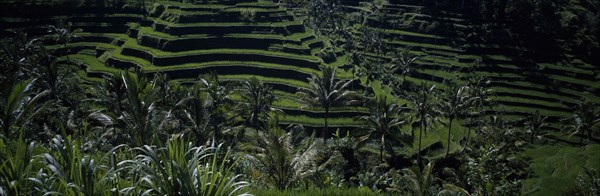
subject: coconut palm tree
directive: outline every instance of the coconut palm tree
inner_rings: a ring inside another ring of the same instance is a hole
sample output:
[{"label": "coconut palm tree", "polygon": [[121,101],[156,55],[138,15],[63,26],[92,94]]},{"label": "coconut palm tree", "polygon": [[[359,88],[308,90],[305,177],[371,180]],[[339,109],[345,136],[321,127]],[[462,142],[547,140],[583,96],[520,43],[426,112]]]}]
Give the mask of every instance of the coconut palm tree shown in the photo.
[{"label": "coconut palm tree", "polygon": [[226,120],[225,114],[227,111],[227,109],[233,102],[230,97],[231,92],[233,88],[230,84],[222,85],[219,80],[218,75],[214,72],[212,72],[200,78],[197,85],[200,85],[200,89],[205,92],[204,93],[207,108],[210,116],[209,121],[213,128],[213,147],[216,140],[220,138],[221,128]]},{"label": "coconut palm tree", "polygon": [[367,126],[368,134],[362,138],[363,141],[370,138],[379,138],[381,143],[380,152],[380,156],[382,163],[384,160],[383,151],[385,147],[387,142],[386,137],[390,139],[396,138],[401,134],[400,131],[401,125],[407,123],[401,117],[401,112],[404,112],[406,108],[404,106],[400,106],[394,103],[390,103],[387,101],[387,97],[381,97],[370,104],[370,115],[360,116],[359,119],[364,120],[368,124]]},{"label": "coconut palm tree", "polygon": [[82,30],[80,29],[71,30],[72,25],[73,24],[69,22],[65,25],[49,25],[47,26],[49,34],[50,33],[52,33],[56,42],[59,43],[63,44],[64,49],[68,52],[66,52],[67,61],[71,62],[70,61],[69,58],[67,45],[68,43],[80,38],[81,37],[76,34],[82,32]]},{"label": "coconut palm tree", "polygon": [[210,133],[207,133],[207,129],[211,117],[208,109],[210,106],[206,98],[206,94],[203,90],[203,88],[200,84],[196,84],[190,88],[184,98],[177,102],[174,109],[182,112],[184,121],[188,124],[188,129],[194,135],[196,144],[200,144],[209,140],[210,138]]},{"label": "coconut palm tree", "polygon": [[448,121],[448,136],[447,151],[445,157],[447,159],[449,152],[450,148],[451,136],[452,124],[455,119],[465,117],[466,113],[471,106],[472,98],[469,97],[468,87],[466,86],[454,84],[450,84],[449,88],[446,92],[444,97],[441,100],[440,106],[440,110],[445,117]]},{"label": "coconut palm tree", "polygon": [[325,111],[325,120],[324,129],[322,133],[323,138],[327,138],[328,128],[328,120],[331,107],[342,105],[349,105],[358,102],[354,99],[352,99],[355,95],[355,91],[348,90],[349,85],[353,82],[352,80],[346,81],[339,80],[335,78],[336,68],[326,67],[321,67],[321,69],[323,76],[321,77],[313,75],[309,80],[310,89],[300,88],[298,91],[298,95],[306,104],[302,107],[320,105]]},{"label": "coconut palm tree", "polygon": [[413,105],[413,111],[415,116],[417,117],[420,124],[419,138],[418,147],[418,154],[417,161],[420,166],[421,164],[421,144],[423,135],[428,131],[428,126],[437,122],[438,121],[437,117],[440,113],[437,107],[437,101],[434,95],[435,91],[435,85],[429,86],[424,83],[422,83],[419,90],[416,95],[409,97]]},{"label": "coconut palm tree", "polygon": [[549,126],[545,121],[546,121],[548,117],[546,116],[541,116],[539,110],[535,110],[537,111],[534,113],[529,117],[527,122],[525,122],[525,126],[527,127],[527,132],[530,136],[530,141],[533,145],[535,138],[539,138],[543,137],[541,132]]},{"label": "coconut palm tree", "polygon": [[581,134],[580,143],[583,144],[583,139],[586,132],[591,143],[594,128],[600,124],[600,112],[597,108],[597,104],[594,103],[587,100],[577,103],[576,109],[572,116],[566,120],[570,120],[570,125],[566,128],[572,131],[571,135]]},{"label": "coconut palm tree", "polygon": [[242,101],[238,105],[236,111],[239,115],[247,116],[246,122],[249,122],[252,128],[256,129],[258,131],[261,124],[267,120],[267,113],[274,111],[282,111],[272,107],[273,102],[276,100],[276,96],[273,94],[272,87],[266,84],[259,80],[255,77],[252,77],[251,79],[242,83],[240,91],[242,95]]},{"label": "coconut palm tree", "polygon": [[[484,108],[487,106],[492,107],[492,102],[491,98],[492,90],[487,87],[491,81],[482,77],[470,77],[468,80],[469,93],[472,101],[470,108],[472,112],[469,116],[470,120],[469,119],[470,123],[476,123],[479,130],[481,127],[482,121],[474,118],[474,116],[481,116],[484,112]],[[466,137],[465,147],[468,145],[470,137],[471,130],[471,126],[468,126],[467,139]]]},{"label": "coconut palm tree", "polygon": [[268,130],[259,133],[257,138],[252,140],[255,143],[243,144],[242,149],[246,152],[242,156],[253,164],[256,170],[261,171],[261,176],[265,177],[270,184],[275,188],[279,190],[284,190],[292,186],[299,181],[303,180],[314,179],[320,170],[318,163],[323,157],[324,144],[323,139],[317,139],[303,135],[304,129],[300,127],[294,127],[288,132],[279,128],[276,120],[270,122]]},{"label": "coconut palm tree", "polygon": [[405,48],[399,53],[396,51],[394,51],[394,57],[392,60],[393,67],[390,69],[395,73],[399,69],[403,78],[402,81],[402,86],[405,86],[406,76],[410,74],[413,70],[414,62],[424,57],[422,56],[417,56],[410,54],[410,49]]}]

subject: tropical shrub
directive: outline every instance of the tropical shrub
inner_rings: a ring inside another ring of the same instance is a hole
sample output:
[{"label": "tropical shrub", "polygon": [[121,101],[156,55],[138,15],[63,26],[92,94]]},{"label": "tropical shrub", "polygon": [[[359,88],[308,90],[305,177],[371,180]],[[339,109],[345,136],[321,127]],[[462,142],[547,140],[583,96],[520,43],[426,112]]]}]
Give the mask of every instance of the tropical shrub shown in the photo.
[{"label": "tropical shrub", "polygon": [[215,147],[194,147],[192,143],[180,138],[174,138],[167,142],[166,147],[157,147],[145,145],[141,147],[137,147],[132,150],[138,153],[133,160],[127,160],[121,163],[134,172],[132,175],[136,181],[137,189],[141,189],[144,193],[162,195],[234,195],[242,191],[248,184],[248,182],[240,181],[241,175],[233,173],[232,169],[235,162],[229,161],[230,149],[225,150],[222,144]]}]

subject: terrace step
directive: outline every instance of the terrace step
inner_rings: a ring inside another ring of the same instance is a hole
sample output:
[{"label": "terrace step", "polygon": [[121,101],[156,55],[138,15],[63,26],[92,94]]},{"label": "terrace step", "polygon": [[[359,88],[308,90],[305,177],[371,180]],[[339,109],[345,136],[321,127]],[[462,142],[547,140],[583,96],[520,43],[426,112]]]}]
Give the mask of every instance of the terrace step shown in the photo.
[{"label": "terrace step", "polygon": [[287,57],[287,55],[279,55],[276,53],[267,53],[266,51],[254,50],[249,50],[245,52],[241,52],[238,50],[206,50],[201,53],[195,53],[193,50],[188,53],[179,54],[177,53],[167,53],[159,55],[155,55],[148,51],[142,49],[125,47],[122,51],[123,55],[138,57],[147,61],[156,66],[166,66],[190,63],[198,63],[214,61],[230,61],[235,60],[263,62],[277,64],[282,64],[299,67],[300,68],[308,68],[317,70],[320,63],[319,61],[312,61],[301,58],[295,58]]},{"label": "terrace step", "polygon": [[290,35],[297,32],[304,32],[305,28],[302,24],[293,22],[267,23],[257,23],[253,24],[241,23],[189,23],[184,25],[180,24],[170,24],[163,21],[155,21],[153,25],[153,30],[156,31],[173,35],[203,34],[215,34],[219,35],[228,34],[250,34],[256,32],[270,32],[283,35]]}]

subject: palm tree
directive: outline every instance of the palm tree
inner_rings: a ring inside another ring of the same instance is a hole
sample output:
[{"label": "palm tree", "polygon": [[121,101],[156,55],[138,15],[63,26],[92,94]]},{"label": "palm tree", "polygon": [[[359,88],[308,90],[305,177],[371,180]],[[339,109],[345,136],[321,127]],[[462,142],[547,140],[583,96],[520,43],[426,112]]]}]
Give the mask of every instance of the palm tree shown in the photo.
[{"label": "palm tree", "polygon": [[406,85],[405,84],[407,74],[408,76],[412,71],[414,62],[424,57],[422,56],[417,56],[410,54],[410,49],[404,49],[399,53],[398,54],[396,50],[395,53],[394,57],[392,61],[394,65],[392,69],[394,74],[396,70],[400,70],[402,77],[403,77],[402,82],[402,86]]},{"label": "palm tree", "polygon": [[468,92],[469,88],[465,86],[454,84],[450,84],[449,88],[446,92],[446,95],[441,99],[440,109],[443,114],[449,121],[448,126],[448,136],[447,151],[445,157],[447,159],[450,150],[451,132],[453,122],[455,119],[464,117],[466,113],[471,106],[472,99],[469,96]]},{"label": "palm tree", "polygon": [[188,126],[190,131],[194,134],[196,140],[196,144],[199,144],[205,142],[209,139],[209,134],[206,133],[207,127],[211,118],[208,109],[210,107],[210,103],[206,100],[206,96],[201,85],[200,84],[196,84],[188,91],[184,98],[179,101],[175,106],[175,109],[179,109],[184,114],[184,118],[190,125]]},{"label": "palm tree", "polygon": [[[492,92],[491,89],[486,88],[491,81],[482,77],[470,77],[468,81],[469,93],[472,101],[470,109],[474,112],[470,116],[469,114],[471,123],[475,122],[477,124],[477,128],[480,129],[481,127],[482,121],[474,119],[473,115],[482,115],[484,112],[484,107],[487,106],[492,107],[491,103],[492,101],[490,97]],[[471,131],[471,126],[468,126],[468,131],[466,140],[465,147],[468,145]]]},{"label": "palm tree", "polygon": [[307,137],[303,135],[304,131],[302,127],[294,127],[288,132],[279,128],[276,120],[270,122],[269,129],[259,133],[258,138],[249,141],[254,141],[255,143],[244,144],[241,148],[247,152],[242,155],[254,165],[257,170],[262,172],[262,176],[266,177],[273,187],[279,190],[284,190],[291,187],[295,183],[299,181],[313,178],[320,172],[317,162],[323,158],[323,153],[324,143],[322,139],[315,139],[312,137]]},{"label": "palm tree", "polygon": [[417,161],[420,166],[421,164],[421,144],[423,135],[428,131],[428,125],[434,123],[439,120],[436,118],[439,114],[436,101],[434,94],[435,85],[429,87],[424,83],[422,83],[419,90],[415,96],[411,96],[410,99],[414,106],[413,110],[420,123],[420,127],[418,149],[418,154]]},{"label": "palm tree", "polygon": [[103,76],[104,81],[103,85],[97,86],[95,92],[98,92],[97,97],[100,98],[93,101],[100,102],[105,102],[102,105],[108,106],[109,111],[115,111],[116,113],[120,113],[124,110],[123,103],[126,91],[126,87],[122,78],[117,76],[125,75],[123,72],[119,72],[116,76]]},{"label": "palm tree", "polygon": [[383,152],[386,142],[386,137],[390,138],[394,138],[398,137],[400,130],[401,125],[405,124],[406,121],[400,119],[400,114],[406,108],[393,103],[389,103],[387,100],[387,97],[381,97],[377,100],[372,102],[370,108],[370,115],[360,116],[359,119],[366,121],[368,125],[367,124],[368,133],[363,140],[370,138],[374,138],[379,137],[381,143],[380,152],[380,157],[382,162],[384,161]]},{"label": "palm tree", "polygon": [[548,117],[546,116],[541,116],[539,111],[537,109],[536,112],[532,114],[529,118],[527,122],[525,122],[525,126],[528,128],[527,133],[529,133],[530,137],[530,141],[533,145],[535,137],[541,137],[541,133],[544,129],[548,127],[548,123],[545,123]]},{"label": "palm tree", "polygon": [[70,42],[80,38],[81,37],[76,34],[81,32],[83,30],[79,29],[71,30],[72,25],[73,24],[69,22],[65,25],[51,25],[47,26],[48,30],[49,33],[53,33],[54,34],[54,38],[57,43],[62,43],[65,50],[67,50],[66,54],[67,60],[68,61],[70,62],[68,53],[67,44]]},{"label": "palm tree", "polygon": [[152,138],[157,130],[152,123],[160,123],[161,121],[158,114],[162,111],[157,107],[157,103],[162,99],[158,95],[158,88],[155,81],[148,81],[147,77],[138,68],[135,73],[128,72],[120,76],[121,77],[125,86],[125,109],[121,114],[120,119],[124,120],[129,130],[135,131],[129,135],[133,140],[137,147],[141,145],[149,138]]},{"label": "palm tree", "polygon": [[335,78],[336,68],[326,67],[321,67],[322,75],[324,76],[320,77],[313,75],[309,80],[310,89],[299,88],[298,96],[305,102],[306,106],[313,106],[317,105],[325,109],[325,121],[324,130],[322,134],[323,139],[327,137],[328,129],[328,120],[331,107],[342,105],[349,105],[354,103],[357,101],[351,99],[355,92],[347,89],[352,82],[352,80],[346,81],[342,81]]},{"label": "palm tree", "polygon": [[567,128],[572,130],[571,135],[577,134],[581,135],[580,143],[583,144],[583,138],[585,133],[587,132],[588,138],[591,142],[594,128],[600,123],[600,112],[597,108],[597,104],[594,103],[587,100],[579,102],[573,115],[566,120],[570,120],[571,125]]},{"label": "palm tree", "polygon": [[220,138],[221,129],[220,129],[225,121],[225,115],[227,107],[233,102],[230,97],[230,94],[232,90],[232,86],[228,84],[224,85],[220,84],[218,76],[214,71],[209,74],[199,78],[199,82],[200,88],[205,94],[206,105],[209,106],[208,109],[210,117],[210,122],[213,127],[213,146],[217,139]]},{"label": "palm tree", "polygon": [[273,102],[276,100],[276,96],[273,94],[272,87],[266,84],[259,80],[255,77],[253,77],[248,81],[243,82],[240,90],[242,95],[242,101],[238,104],[237,109],[237,113],[243,115],[248,116],[246,121],[250,123],[251,127],[258,131],[261,123],[267,121],[267,113],[274,111],[282,111],[272,107]]}]

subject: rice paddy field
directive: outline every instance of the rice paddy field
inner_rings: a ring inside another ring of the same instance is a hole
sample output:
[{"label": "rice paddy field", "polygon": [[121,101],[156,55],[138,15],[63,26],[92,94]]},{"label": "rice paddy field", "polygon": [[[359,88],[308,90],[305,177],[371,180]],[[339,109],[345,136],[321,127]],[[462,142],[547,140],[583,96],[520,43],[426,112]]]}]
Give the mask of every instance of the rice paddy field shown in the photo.
[{"label": "rice paddy field", "polygon": [[[265,0],[153,0],[129,1],[1,0],[0,5],[0,36],[2,40],[2,134],[0,138],[0,195],[32,195],[58,193],[69,195],[223,195],[227,194],[286,195],[600,195],[600,139],[600,66],[598,58],[598,3],[583,0],[553,1],[552,6],[528,1],[503,2],[498,1],[332,0],[287,1]],[[248,96],[254,91],[243,84],[255,80],[262,84],[256,90],[277,98],[267,102]],[[518,21],[509,15],[522,13],[532,17],[547,17],[548,25],[536,19]],[[335,70],[331,82],[316,82],[315,78],[325,80],[329,78],[327,69]],[[52,60],[37,59],[42,49]],[[431,107],[422,112],[428,103],[425,94],[431,94]],[[507,7],[491,15],[494,5]],[[327,95],[309,96],[322,91],[330,92],[332,99]],[[553,16],[543,15],[551,8],[557,10]],[[215,84],[208,79],[210,74],[218,75]],[[253,109],[244,108],[244,103],[256,103]],[[208,156],[196,155],[203,146]],[[95,176],[93,182],[85,181],[84,175]],[[345,102],[346,94],[355,100]],[[155,158],[164,159],[151,166]],[[151,155],[153,146],[159,155]],[[53,31],[50,25],[64,31]]]}]

